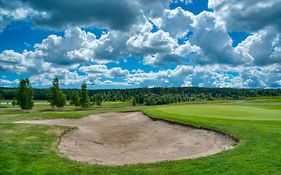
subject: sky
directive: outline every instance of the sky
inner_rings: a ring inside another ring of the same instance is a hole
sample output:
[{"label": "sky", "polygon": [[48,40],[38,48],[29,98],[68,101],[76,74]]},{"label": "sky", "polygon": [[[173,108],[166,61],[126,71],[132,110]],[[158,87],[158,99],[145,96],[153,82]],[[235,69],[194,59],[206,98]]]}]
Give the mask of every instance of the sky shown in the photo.
[{"label": "sky", "polygon": [[171,0],[81,0],[77,1],[61,0],[0,0],[0,87],[16,87],[20,79],[29,78],[33,87],[45,88],[50,86],[53,78],[58,77],[63,88],[75,88],[80,87],[82,83],[87,83],[90,89],[156,87],[221,87],[244,88],[281,88],[281,0]]}]

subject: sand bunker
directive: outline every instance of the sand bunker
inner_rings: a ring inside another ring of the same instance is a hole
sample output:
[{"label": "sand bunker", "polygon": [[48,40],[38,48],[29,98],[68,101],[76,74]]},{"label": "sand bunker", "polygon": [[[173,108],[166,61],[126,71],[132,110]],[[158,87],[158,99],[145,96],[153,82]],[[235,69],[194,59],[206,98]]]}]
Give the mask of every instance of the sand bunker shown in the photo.
[{"label": "sand bunker", "polygon": [[22,121],[19,123],[39,124],[56,125],[77,127],[79,128],[67,133],[61,138],[60,143],[58,147],[61,153],[65,154],[71,159],[86,162],[93,164],[114,165],[118,165],[157,162],[167,160],[175,160],[195,158],[205,156],[212,155],[231,148],[234,142],[230,137],[214,132],[175,124],[171,124],[163,121],[155,121],[142,114],[141,112],[131,112],[129,113],[110,113],[95,115],[80,119],[65,119],[43,120]]}]

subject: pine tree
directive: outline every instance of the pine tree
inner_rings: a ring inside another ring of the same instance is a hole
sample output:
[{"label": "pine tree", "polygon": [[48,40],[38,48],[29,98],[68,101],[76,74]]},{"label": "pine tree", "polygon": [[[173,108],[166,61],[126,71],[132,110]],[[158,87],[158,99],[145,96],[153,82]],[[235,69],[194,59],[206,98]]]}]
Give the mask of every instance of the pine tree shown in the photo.
[{"label": "pine tree", "polygon": [[33,96],[33,90],[31,85],[28,79],[23,79],[22,81],[21,79],[18,87],[17,98],[17,103],[21,108],[22,109],[32,109],[34,105]]},{"label": "pine tree", "polygon": [[55,78],[53,81],[53,85],[50,89],[49,98],[49,102],[52,107],[56,107],[60,108],[64,107],[66,103],[66,99],[65,95],[62,91],[59,86],[59,82],[58,78]]},{"label": "pine tree", "polygon": [[71,100],[70,104],[72,105],[79,106],[80,104],[79,105],[80,101],[80,98],[78,93],[77,90],[73,90],[71,95],[71,99],[69,100]]},{"label": "pine tree", "polygon": [[12,103],[13,106],[15,107],[17,104],[16,98],[14,96]]},{"label": "pine tree", "polygon": [[100,106],[102,105],[102,101],[103,101],[102,97],[99,93],[96,97],[96,103],[99,107]]},{"label": "pine tree", "polygon": [[133,106],[137,106],[136,105],[137,102],[135,97],[133,97],[133,101],[132,102]]},{"label": "pine tree", "polygon": [[90,100],[87,89],[87,86],[88,85],[84,84],[80,87],[82,88],[81,90],[80,105],[81,107],[86,108],[90,107]]},{"label": "pine tree", "polygon": [[1,94],[0,95],[0,104],[1,106],[1,101],[3,98]]}]

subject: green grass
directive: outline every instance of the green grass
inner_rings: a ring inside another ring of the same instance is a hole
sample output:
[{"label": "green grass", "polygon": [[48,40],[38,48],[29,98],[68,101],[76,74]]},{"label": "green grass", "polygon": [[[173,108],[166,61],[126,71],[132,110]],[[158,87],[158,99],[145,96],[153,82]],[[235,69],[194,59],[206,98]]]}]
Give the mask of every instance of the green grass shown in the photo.
[{"label": "green grass", "polygon": [[170,116],[180,116],[187,117],[185,116],[194,117],[198,117],[202,118],[202,117],[210,119],[215,119],[242,120],[248,120],[252,121],[259,120],[266,120],[277,121],[281,120],[281,112],[278,110],[273,110],[250,106],[233,105],[229,105],[223,104],[225,105],[215,104],[199,104],[195,105],[188,105],[190,106],[182,105],[156,108],[152,109],[155,111],[164,112],[164,113],[169,115]]},{"label": "green grass", "polygon": [[[45,111],[43,108],[39,107],[32,111],[22,112],[15,108],[1,109],[0,116],[0,174],[117,174],[177,174],[181,175],[188,174],[243,174],[247,175],[266,174],[273,175],[281,174],[281,113],[280,106],[281,98],[273,99],[270,98],[266,99],[249,99],[242,101],[218,102],[203,104],[179,104],[150,107],[139,106],[135,107],[131,106],[127,103],[106,103],[101,107],[97,107],[87,110],[82,110],[71,107],[60,111]],[[29,119],[56,118],[79,118],[90,114],[107,112],[112,111],[130,111],[133,110],[142,110],[147,114],[155,118],[159,118],[192,125],[205,128],[210,128],[226,132],[240,138],[240,142],[236,145],[234,149],[208,157],[190,160],[172,161],[150,164],[132,165],[117,167],[111,167],[85,164],[70,160],[58,153],[57,146],[60,135],[69,128],[65,127],[17,124],[11,123],[15,121]]]}]

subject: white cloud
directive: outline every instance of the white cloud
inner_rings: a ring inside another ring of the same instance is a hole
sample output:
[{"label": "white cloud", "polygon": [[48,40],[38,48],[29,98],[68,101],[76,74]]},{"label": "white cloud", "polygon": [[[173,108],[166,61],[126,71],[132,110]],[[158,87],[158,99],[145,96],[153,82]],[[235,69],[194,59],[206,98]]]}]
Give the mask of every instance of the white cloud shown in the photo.
[{"label": "white cloud", "polygon": [[103,35],[99,40],[92,32],[86,32],[77,27],[75,28],[68,28],[65,32],[64,36],[50,35],[40,43],[34,45],[34,51],[29,51],[25,50],[21,53],[16,52],[12,50],[6,50],[0,53],[0,69],[5,71],[26,72],[34,72],[47,71],[52,67],[63,67],[73,69],[84,63],[100,63],[117,61],[121,56],[125,56],[125,51],[124,47],[126,42],[126,39],[119,37],[117,33],[113,32]]},{"label": "white cloud", "polygon": [[193,29],[192,25],[194,21],[195,16],[191,12],[183,10],[183,9],[179,7],[173,10],[165,9],[163,14],[161,18],[155,19],[153,22],[162,30],[166,32],[169,32],[172,37],[175,38],[181,38],[183,37],[189,32]]},{"label": "white cloud", "polygon": [[262,30],[261,30],[248,37],[248,38],[238,45],[238,48],[241,48],[247,51],[254,61],[255,66],[256,65],[268,65],[277,63],[281,64],[281,56],[280,58],[281,52],[281,35],[275,29],[271,28],[267,28]]},{"label": "white cloud", "polygon": [[280,87],[281,68],[277,65],[264,67],[254,67],[246,68],[242,66],[233,68],[229,66],[211,65],[213,66],[198,66],[194,67],[188,66],[178,66],[174,69],[163,70],[156,72],[145,72],[138,70],[133,72],[127,76],[127,80],[129,84],[138,84],[142,86],[185,86],[214,87],[224,87],[247,88],[252,88],[261,87],[265,88],[272,87]]},{"label": "white cloud", "polygon": [[252,88],[259,87],[263,88],[274,87],[279,87],[281,86],[277,83],[280,79],[281,75],[280,66],[275,64],[276,65],[272,65],[264,67],[252,67],[244,68],[244,69],[241,73],[241,77],[243,78],[244,82],[244,86],[249,87],[254,87]]},{"label": "white cloud", "polygon": [[232,47],[232,41],[227,32],[224,26],[224,23],[219,22],[216,17],[214,13],[208,12],[203,12],[196,16],[194,24],[194,29],[193,34],[190,39],[191,44],[198,45],[201,49],[197,54],[192,55],[194,63],[203,64],[224,64],[237,65],[252,62],[251,58],[246,55],[248,54],[243,53],[242,50],[236,49]]},{"label": "white cloud", "polygon": [[0,79],[0,83],[1,87],[13,87],[18,86],[16,85],[20,82],[19,81],[18,79],[12,80],[4,79]]},{"label": "white cloud", "polygon": [[142,71],[135,71],[135,73],[131,74],[128,75],[126,79],[129,84],[139,84],[143,86],[178,86],[182,83],[186,76],[187,76],[193,72],[193,68],[194,67],[181,65],[182,66],[177,66],[175,69],[161,70],[157,72],[152,72],[152,71],[147,73]]},{"label": "white cloud", "polygon": [[36,44],[34,52],[36,58],[41,58],[48,62],[60,65],[72,65],[77,63],[86,62],[92,61],[94,53],[92,48],[96,46],[96,39],[95,35],[89,32],[82,31],[81,29],[76,27],[77,28],[68,28],[65,32],[64,37],[53,35],[48,36],[48,38],[44,39],[40,44]]},{"label": "white cloud", "polygon": [[[62,86],[78,86],[85,82],[90,85],[94,85],[94,87],[98,88],[102,86],[117,86],[123,88],[127,87],[160,86],[170,87],[175,86],[188,86],[211,87],[232,87],[243,88],[247,87],[250,88],[261,87],[265,88],[272,87],[280,87],[281,68],[276,64],[272,66],[262,67],[250,67],[246,68],[242,66],[233,68],[234,67],[217,65],[207,66],[194,66],[196,67],[180,65],[173,69],[162,70],[154,72],[153,71],[147,72],[139,69],[130,72],[127,70],[119,68],[113,68],[109,69],[106,65],[94,65],[82,67],[78,70],[84,74],[80,74],[76,71],[70,71],[64,68],[54,69],[47,73],[41,73],[30,77],[31,84],[36,87],[47,87],[51,85],[51,81],[55,77],[59,78]],[[7,80],[6,78],[2,77],[1,83],[5,83],[9,86],[15,86],[18,80]]]},{"label": "white cloud", "polygon": [[[121,2],[118,0],[110,0],[106,1],[100,0],[85,0],[69,2],[68,0],[52,1],[54,0],[45,0],[44,2],[33,0],[13,0],[13,3],[9,0],[2,0],[0,5],[11,12],[8,16],[4,14],[9,13],[2,10],[4,15],[2,15],[6,22],[8,17],[9,20],[17,20],[19,17],[24,18],[29,16],[35,25],[43,28],[60,29],[64,30],[68,27],[84,26],[85,27],[95,26],[101,28],[126,31],[143,19],[144,14],[149,18],[161,16],[163,10],[169,7],[170,0],[138,0],[134,1],[128,0],[124,0]],[[30,15],[26,12],[22,11],[26,9],[21,9],[21,7],[29,9],[34,12]]]},{"label": "white cloud", "polygon": [[165,64],[168,62],[173,62],[180,63],[184,61],[183,58],[187,55],[198,50],[198,47],[194,46],[192,46],[187,40],[183,45],[179,45],[175,39],[171,37],[169,33],[161,30],[157,30],[159,31],[153,33],[151,32],[146,32],[133,36],[127,41],[127,45],[128,49],[133,55],[143,57],[144,59],[144,63],[146,64],[159,65]]},{"label": "white cloud", "polygon": [[27,18],[32,14],[34,14],[34,11],[30,8],[26,6],[25,7],[22,3],[15,1],[1,1],[0,4],[0,32],[2,32],[5,28],[8,25],[13,21],[25,20]]},{"label": "white cloud", "polygon": [[24,56],[20,54],[15,52],[12,50],[4,50],[0,55],[0,70],[5,71],[10,71],[21,70],[22,72],[26,71],[26,67],[24,66],[25,62],[25,60]]},{"label": "white cloud", "polygon": [[280,87],[281,85],[281,80],[277,81],[276,80],[276,85],[277,83]]},{"label": "white cloud", "polygon": [[273,26],[281,29],[281,20],[280,16],[281,12],[281,0],[273,0],[269,1],[259,0],[209,0],[208,5],[211,8],[215,10],[216,16],[226,23],[226,25],[229,31],[247,31],[252,32],[260,30],[268,26]]},{"label": "white cloud", "polygon": [[[63,36],[51,35],[35,45],[33,50],[25,50],[20,53],[13,50],[5,50],[0,53],[0,72],[15,72],[21,74],[32,74],[31,81],[37,85],[50,85],[51,80],[57,75],[65,86],[77,85],[85,82],[96,85],[111,85],[126,86],[130,85],[149,86],[197,86],[220,87],[280,87],[281,43],[280,24],[281,0],[264,2],[260,0],[209,0],[209,7],[215,11],[209,12],[204,11],[196,15],[179,7],[174,9],[169,9],[170,0],[142,0],[132,1],[126,0],[121,3],[117,0],[110,0],[110,2],[84,0],[77,2],[70,3],[66,0],[54,2],[49,1],[44,3],[32,0],[17,0],[12,2],[5,0],[0,2],[0,30],[4,29],[11,21],[28,19],[34,22],[36,26],[48,28],[65,29]],[[129,71],[120,66],[111,68],[108,63],[117,63],[121,60],[134,59],[137,61],[142,60],[143,65],[139,70]],[[232,39],[228,33],[233,31],[250,33],[252,34],[234,48]],[[107,32],[98,38],[91,32],[80,29],[88,26],[107,28]],[[141,69],[148,64],[154,66],[158,71],[151,71],[147,72]],[[175,64],[179,65],[173,69],[162,69],[162,66],[171,67]],[[8,84],[16,83],[3,78],[1,82]],[[188,0],[177,0],[172,2],[193,3]],[[53,4],[48,8],[44,5],[49,2]]]},{"label": "white cloud", "polygon": [[128,70],[124,70],[119,67],[115,67],[110,69],[108,69],[106,65],[92,65],[88,66],[84,66],[79,68],[79,71],[87,74],[88,76],[98,78],[96,79],[105,78],[122,78],[126,77],[129,73],[129,71]]},{"label": "white cloud", "polygon": [[101,63],[114,62],[112,61],[117,62],[119,59],[128,57],[128,53],[126,45],[126,41],[128,40],[129,36],[129,34],[128,33],[124,33],[117,31],[112,31],[107,34],[102,36],[97,42],[97,43],[96,47],[92,48],[94,52],[94,56],[97,62]]}]

